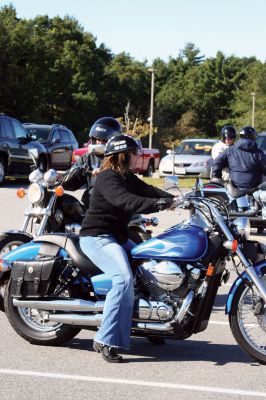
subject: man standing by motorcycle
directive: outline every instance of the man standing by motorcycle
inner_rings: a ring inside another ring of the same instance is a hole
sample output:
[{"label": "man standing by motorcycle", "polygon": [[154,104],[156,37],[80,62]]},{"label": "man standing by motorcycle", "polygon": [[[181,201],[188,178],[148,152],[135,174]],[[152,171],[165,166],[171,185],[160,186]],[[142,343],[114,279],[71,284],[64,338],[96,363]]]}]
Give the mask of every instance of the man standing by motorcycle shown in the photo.
[{"label": "man standing by motorcycle", "polygon": [[[122,127],[120,123],[115,119],[111,117],[102,117],[95,122],[92,126],[89,133],[89,137],[90,139],[88,147],[88,152],[81,157],[77,164],[80,165],[85,166],[92,171],[88,176],[87,183],[87,188],[84,192],[81,199],[82,202],[88,209],[90,200],[91,190],[94,185],[96,176],[99,170],[103,157],[106,142],[113,136],[116,136],[122,133]],[[92,146],[96,144],[98,146]]]},{"label": "man standing by motorcycle", "polygon": [[[234,144],[236,137],[236,131],[234,127],[230,125],[227,125],[222,128],[220,135],[220,141],[213,146],[211,154],[213,161],[230,146]],[[222,178],[225,182],[229,180],[229,170],[230,169],[226,168],[222,170]]]},{"label": "man standing by motorcycle", "polygon": [[127,255],[126,250],[132,248],[133,244],[129,239],[128,223],[133,213],[150,213],[172,208],[175,204],[174,196],[162,190],[146,184],[130,171],[131,159],[131,154],[137,151],[139,146],[132,137],[125,135],[119,135],[110,139],[107,143],[103,162],[96,180],[89,207],[83,220],[80,236],[80,245],[82,250],[91,260],[100,269],[112,280],[112,287],[107,295],[104,307],[101,327],[96,335],[93,347],[96,352],[100,352],[105,360],[109,362],[122,362],[122,357],[115,351],[120,348],[128,349],[130,342],[130,336],[134,298],[133,279],[131,268]]},{"label": "man standing by motorcycle", "polygon": [[[244,189],[248,190],[256,187],[261,183],[266,172],[266,156],[257,146],[255,141],[256,135],[256,130],[250,126],[244,126],[239,133],[239,139],[234,146],[229,147],[214,160],[212,173],[214,178],[221,178],[223,169],[225,168],[229,168],[230,179],[235,187],[239,189]],[[241,207],[247,207],[249,204],[237,204]]]}]

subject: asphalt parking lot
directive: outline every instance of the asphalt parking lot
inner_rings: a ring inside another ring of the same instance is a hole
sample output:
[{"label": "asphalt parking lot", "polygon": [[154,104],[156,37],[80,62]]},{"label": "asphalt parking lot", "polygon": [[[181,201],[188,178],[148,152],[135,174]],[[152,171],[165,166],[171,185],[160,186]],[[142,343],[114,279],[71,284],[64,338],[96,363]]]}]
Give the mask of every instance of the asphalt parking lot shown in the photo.
[{"label": "asphalt parking lot", "polygon": [[[155,345],[142,338],[132,338],[132,346],[129,352],[124,354],[125,363],[118,365],[106,363],[99,354],[94,353],[91,348],[94,332],[83,330],[72,340],[59,347],[43,347],[29,344],[16,334],[9,324],[5,315],[0,312],[0,398],[4,400],[27,399],[71,399],[80,400],[85,398],[94,399],[166,399],[170,398],[182,400],[195,398],[200,399],[257,399],[266,398],[266,367],[252,361],[239,347],[232,336],[224,310],[226,297],[235,276],[232,272],[229,282],[220,289],[207,330],[184,341],[173,341],[167,340],[165,345]],[[1,209],[0,232],[9,229],[18,229],[22,223],[24,210],[27,205],[27,199],[18,200],[15,193],[18,186],[27,186],[26,182],[10,182],[0,189],[0,205]],[[184,214],[163,211],[158,217],[160,222],[154,233],[158,233],[184,218]],[[266,243],[266,236],[256,236],[252,236]],[[77,198],[82,192],[77,191]]]}]

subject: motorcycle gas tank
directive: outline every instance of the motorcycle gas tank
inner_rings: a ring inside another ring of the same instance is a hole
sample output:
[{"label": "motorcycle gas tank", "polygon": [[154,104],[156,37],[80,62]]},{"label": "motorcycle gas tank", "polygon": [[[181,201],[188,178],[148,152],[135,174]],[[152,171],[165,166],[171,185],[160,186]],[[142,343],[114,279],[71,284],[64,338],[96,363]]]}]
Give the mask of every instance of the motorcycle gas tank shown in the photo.
[{"label": "motorcycle gas tank", "polygon": [[65,218],[70,221],[81,224],[83,218],[84,218],[86,211],[84,206],[73,196],[68,194],[64,194],[62,197],[58,197],[56,202],[55,209],[60,209],[63,213]]},{"label": "motorcycle gas tank", "polygon": [[178,224],[174,227],[157,236],[138,245],[132,249],[131,253],[133,258],[144,259],[154,259],[173,260],[173,259],[181,261],[197,261],[205,256],[208,246],[208,239],[206,234],[203,229],[195,225]]}]

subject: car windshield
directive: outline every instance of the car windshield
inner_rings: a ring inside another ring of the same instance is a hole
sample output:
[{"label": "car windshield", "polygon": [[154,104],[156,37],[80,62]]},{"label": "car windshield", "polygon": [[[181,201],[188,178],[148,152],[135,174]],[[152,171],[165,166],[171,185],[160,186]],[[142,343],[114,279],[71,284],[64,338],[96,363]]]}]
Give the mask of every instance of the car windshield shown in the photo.
[{"label": "car windshield", "polygon": [[201,141],[197,142],[192,141],[194,142],[182,142],[180,146],[178,146],[175,150],[175,154],[194,155],[211,155],[211,151],[213,144],[213,143]]},{"label": "car windshield", "polygon": [[43,142],[48,140],[50,129],[49,127],[37,127],[39,128],[31,127],[26,127],[24,126],[27,131],[30,135],[31,137],[40,142]]}]

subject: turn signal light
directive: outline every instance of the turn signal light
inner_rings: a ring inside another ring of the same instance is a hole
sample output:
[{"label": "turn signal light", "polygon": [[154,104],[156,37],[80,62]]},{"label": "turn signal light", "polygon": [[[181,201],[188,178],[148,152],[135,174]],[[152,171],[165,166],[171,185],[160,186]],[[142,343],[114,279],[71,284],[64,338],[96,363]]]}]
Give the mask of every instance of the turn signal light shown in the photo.
[{"label": "turn signal light", "polygon": [[233,251],[231,252],[236,252],[236,251],[238,247],[238,242],[235,238],[234,240],[229,240],[224,242],[223,245],[226,249]]},{"label": "turn signal light", "polygon": [[61,197],[64,193],[64,190],[62,186],[57,186],[54,190],[57,197]]},{"label": "turn signal light", "polygon": [[25,197],[26,193],[25,189],[23,188],[19,188],[16,193],[18,198],[22,199],[23,198]]},{"label": "turn signal light", "polygon": [[209,276],[210,277],[214,275],[214,270],[215,270],[214,266],[210,263],[208,266],[206,274],[206,276]]}]

